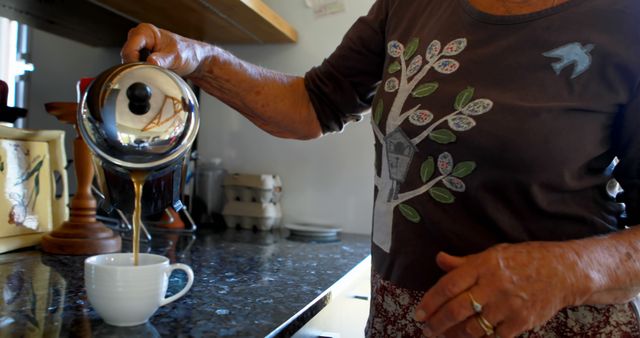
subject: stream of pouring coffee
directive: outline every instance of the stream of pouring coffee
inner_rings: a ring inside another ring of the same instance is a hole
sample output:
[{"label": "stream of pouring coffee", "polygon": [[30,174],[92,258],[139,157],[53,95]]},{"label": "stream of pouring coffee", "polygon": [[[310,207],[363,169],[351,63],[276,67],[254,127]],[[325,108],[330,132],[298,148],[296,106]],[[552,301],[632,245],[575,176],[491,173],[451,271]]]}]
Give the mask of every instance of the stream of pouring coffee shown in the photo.
[{"label": "stream of pouring coffee", "polygon": [[133,227],[132,244],[134,260],[134,264],[136,267],[139,263],[140,239],[140,229],[142,225],[142,204],[141,202],[144,183],[148,174],[147,172],[139,171],[131,171],[131,177],[133,184],[134,188],[135,200],[133,216]]}]

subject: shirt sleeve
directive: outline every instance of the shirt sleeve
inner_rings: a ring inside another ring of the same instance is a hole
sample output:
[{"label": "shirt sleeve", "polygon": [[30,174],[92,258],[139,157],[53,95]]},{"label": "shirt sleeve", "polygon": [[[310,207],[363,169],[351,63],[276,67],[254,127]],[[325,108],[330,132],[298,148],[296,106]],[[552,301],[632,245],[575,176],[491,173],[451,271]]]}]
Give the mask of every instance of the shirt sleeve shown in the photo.
[{"label": "shirt sleeve", "polygon": [[625,203],[625,212],[626,224],[631,226],[640,224],[640,91],[636,90],[635,95],[631,102],[623,109],[614,122],[613,131],[613,144],[616,155],[619,161],[614,170],[613,175],[620,185],[623,191],[618,197],[618,201]]},{"label": "shirt sleeve", "polygon": [[377,0],[372,7],[367,15],[359,18],[349,30],[336,50],[317,67],[313,68],[305,74],[305,86],[322,127],[324,133],[341,131],[346,123],[360,119],[362,114],[371,107],[374,94],[382,75],[385,57],[385,28],[387,17],[387,0]]}]

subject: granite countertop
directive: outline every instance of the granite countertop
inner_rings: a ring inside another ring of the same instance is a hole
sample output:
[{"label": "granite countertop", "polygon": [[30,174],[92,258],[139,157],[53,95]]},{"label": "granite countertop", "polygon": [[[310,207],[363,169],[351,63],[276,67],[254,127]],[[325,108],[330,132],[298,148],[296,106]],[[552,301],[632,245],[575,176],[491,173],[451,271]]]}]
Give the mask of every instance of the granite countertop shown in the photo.
[{"label": "granite countertop", "polygon": [[[0,277],[3,286],[2,310],[0,314],[0,336],[95,337],[178,337],[182,336],[205,337],[289,337],[319,311],[328,300],[324,291],[370,254],[370,236],[341,233],[339,241],[315,242],[293,240],[285,229],[266,232],[229,229],[223,231],[201,230],[196,234],[156,233],[152,241],[142,245],[144,251],[165,255],[173,261],[190,265],[195,272],[195,280],[191,289],[184,297],[159,309],[146,325],[127,328],[118,328],[105,324],[88,303],[84,287],[83,262],[86,256],[61,256],[44,254],[37,250],[29,249],[0,255]],[[169,295],[180,290],[186,281],[185,273],[177,272],[171,276]],[[130,247],[131,241],[123,241],[125,250]]]}]

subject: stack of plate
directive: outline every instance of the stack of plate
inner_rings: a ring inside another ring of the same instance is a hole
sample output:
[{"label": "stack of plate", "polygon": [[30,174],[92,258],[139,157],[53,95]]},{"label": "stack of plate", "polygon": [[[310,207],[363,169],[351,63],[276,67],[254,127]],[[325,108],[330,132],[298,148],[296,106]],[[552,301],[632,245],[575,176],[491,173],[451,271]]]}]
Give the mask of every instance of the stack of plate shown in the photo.
[{"label": "stack of plate", "polygon": [[289,230],[291,239],[309,240],[316,241],[334,241],[338,239],[338,236],[341,231],[341,228],[331,226],[311,224],[285,224],[285,228]]}]

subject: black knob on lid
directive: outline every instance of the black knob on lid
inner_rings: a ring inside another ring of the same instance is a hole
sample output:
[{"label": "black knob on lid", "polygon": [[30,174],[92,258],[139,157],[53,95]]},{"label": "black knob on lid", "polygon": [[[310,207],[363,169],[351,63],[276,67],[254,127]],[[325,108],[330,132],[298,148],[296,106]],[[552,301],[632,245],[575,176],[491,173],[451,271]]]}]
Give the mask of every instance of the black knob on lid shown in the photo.
[{"label": "black knob on lid", "polygon": [[152,95],[151,88],[145,84],[140,82],[137,82],[130,85],[127,89],[126,95],[129,100],[129,109],[133,114],[140,115],[146,114],[150,110],[150,105],[149,101]]}]

